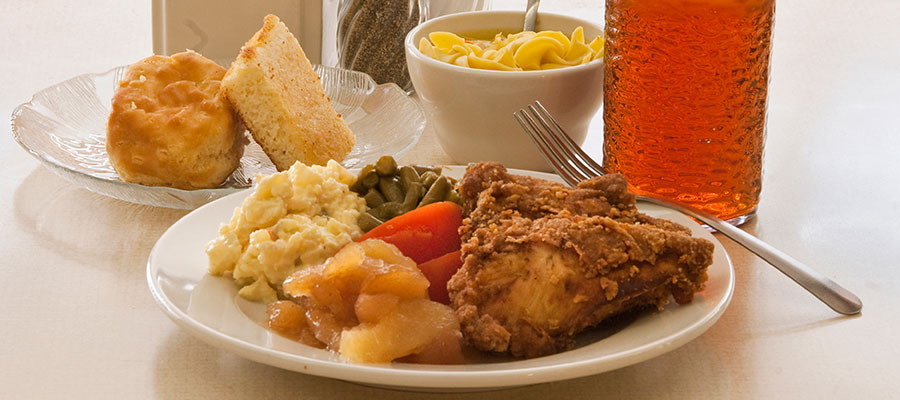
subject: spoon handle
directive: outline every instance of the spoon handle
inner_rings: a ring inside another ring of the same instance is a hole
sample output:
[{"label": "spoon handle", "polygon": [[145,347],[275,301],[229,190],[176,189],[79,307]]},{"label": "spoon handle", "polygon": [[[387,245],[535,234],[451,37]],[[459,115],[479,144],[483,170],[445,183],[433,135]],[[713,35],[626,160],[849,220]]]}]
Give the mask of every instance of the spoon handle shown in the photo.
[{"label": "spoon handle", "polygon": [[658,199],[640,196],[639,200],[652,203],[677,210],[703,222],[734,241],[763,259],[797,283],[835,311],[842,314],[851,315],[859,313],[862,308],[862,302],[857,296],[835,282],[765,242],[730,224],[717,218],[706,215]]},{"label": "spoon handle", "polygon": [[525,15],[524,31],[535,31],[535,24],[537,16],[540,0],[528,0]]}]

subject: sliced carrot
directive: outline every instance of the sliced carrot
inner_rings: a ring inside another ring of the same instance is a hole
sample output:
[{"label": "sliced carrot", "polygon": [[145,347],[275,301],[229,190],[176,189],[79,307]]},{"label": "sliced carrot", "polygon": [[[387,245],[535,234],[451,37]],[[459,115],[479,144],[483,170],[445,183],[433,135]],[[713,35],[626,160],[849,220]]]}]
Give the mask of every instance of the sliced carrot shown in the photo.
[{"label": "sliced carrot", "polygon": [[462,222],[462,208],[454,202],[438,202],[421,207],[391,219],[371,230],[358,240],[379,239],[397,246],[402,253],[419,264],[460,249],[461,241],[458,230]]},{"label": "sliced carrot", "polygon": [[449,304],[449,297],[447,288],[447,284],[450,279],[462,265],[461,250],[457,250],[418,265],[418,267],[426,277],[430,283],[428,290],[429,296],[431,300],[445,304]]}]

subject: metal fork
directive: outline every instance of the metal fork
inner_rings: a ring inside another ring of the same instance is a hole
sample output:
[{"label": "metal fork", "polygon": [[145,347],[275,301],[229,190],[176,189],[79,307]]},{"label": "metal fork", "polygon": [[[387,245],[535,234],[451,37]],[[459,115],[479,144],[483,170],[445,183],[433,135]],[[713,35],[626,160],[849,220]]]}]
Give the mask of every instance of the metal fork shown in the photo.
[{"label": "metal fork", "polygon": [[[835,282],[761,240],[722,220],[703,212],[681,206],[668,201],[646,196],[638,196],[637,200],[655,204],[681,212],[703,222],[763,259],[793,280],[838,313],[849,315],[860,313],[863,304],[858,297]],[[563,180],[573,186],[586,179],[604,174],[602,167],[583,151],[562,129],[540,102],[536,102],[514,113],[515,118],[537,146],[544,157]]]}]

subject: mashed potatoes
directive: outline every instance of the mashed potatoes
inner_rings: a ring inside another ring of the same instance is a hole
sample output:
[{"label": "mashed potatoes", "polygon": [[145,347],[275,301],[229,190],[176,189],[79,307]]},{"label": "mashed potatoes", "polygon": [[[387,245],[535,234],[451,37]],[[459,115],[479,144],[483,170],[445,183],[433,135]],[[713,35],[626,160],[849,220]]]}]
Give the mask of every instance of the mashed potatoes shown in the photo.
[{"label": "mashed potatoes", "polygon": [[209,271],[212,275],[231,276],[242,287],[239,294],[246,299],[268,303],[277,300],[277,290],[288,275],[304,267],[322,263],[345,245],[362,235],[356,221],[365,208],[365,201],[347,188],[357,178],[333,160],[325,166],[307,166],[297,161],[289,170],[259,178],[256,189],[235,212],[230,221],[220,227],[219,235],[206,246],[210,262]]}]

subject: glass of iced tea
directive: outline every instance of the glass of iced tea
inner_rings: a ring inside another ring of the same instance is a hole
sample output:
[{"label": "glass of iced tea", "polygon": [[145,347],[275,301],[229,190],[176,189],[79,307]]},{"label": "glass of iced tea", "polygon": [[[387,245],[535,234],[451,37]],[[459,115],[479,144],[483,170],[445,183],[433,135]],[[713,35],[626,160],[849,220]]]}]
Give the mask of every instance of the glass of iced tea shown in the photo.
[{"label": "glass of iced tea", "polygon": [[754,215],[760,196],[765,133],[768,75],[775,0],[606,0],[606,32],[603,165],[607,172],[620,172],[628,179],[630,187],[636,193],[666,198],[710,213],[736,224],[742,223]]}]

